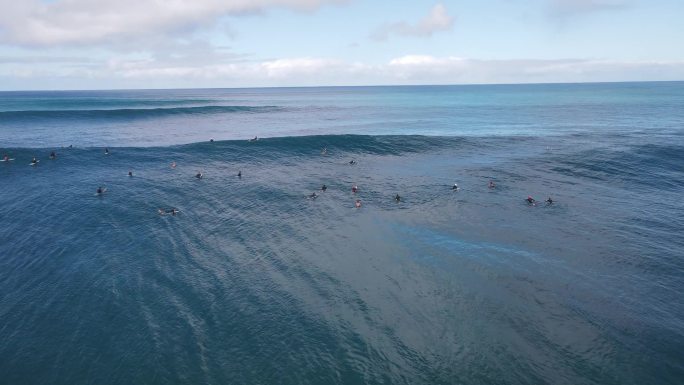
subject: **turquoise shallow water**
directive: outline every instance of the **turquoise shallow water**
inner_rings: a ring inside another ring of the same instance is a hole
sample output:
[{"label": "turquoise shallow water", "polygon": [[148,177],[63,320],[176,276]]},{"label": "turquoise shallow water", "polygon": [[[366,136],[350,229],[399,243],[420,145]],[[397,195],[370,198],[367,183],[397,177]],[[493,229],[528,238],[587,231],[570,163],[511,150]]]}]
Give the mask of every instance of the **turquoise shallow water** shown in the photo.
[{"label": "turquoise shallow water", "polygon": [[[684,174],[684,85],[680,83],[636,84],[223,90],[0,93],[0,150],[16,160],[0,164],[0,379],[9,384],[120,384],[329,383],[676,384],[683,378],[684,308],[680,299],[684,274],[683,206]],[[524,200],[529,194],[541,201],[552,195],[555,204],[530,206]],[[159,216],[158,208],[180,208],[180,214]],[[325,184],[329,188],[313,201],[305,197]],[[99,185],[108,189],[101,197],[94,193]],[[41,160],[37,167],[28,166],[33,156]],[[243,139],[257,135],[264,138],[252,143]]]}]

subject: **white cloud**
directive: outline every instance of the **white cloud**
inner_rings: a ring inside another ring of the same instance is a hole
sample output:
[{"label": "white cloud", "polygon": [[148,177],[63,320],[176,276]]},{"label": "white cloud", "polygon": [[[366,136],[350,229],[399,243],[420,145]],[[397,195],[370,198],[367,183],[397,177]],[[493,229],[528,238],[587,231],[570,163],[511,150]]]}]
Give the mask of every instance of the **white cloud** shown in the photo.
[{"label": "white cloud", "polygon": [[438,58],[432,56],[426,55],[406,55],[406,56],[395,58],[389,61],[390,66],[419,67],[431,67],[442,66],[446,65],[455,64],[462,61],[462,59],[454,57]]},{"label": "white cloud", "polygon": [[376,30],[371,36],[374,40],[385,40],[392,34],[405,36],[424,37],[429,37],[437,32],[451,30],[454,23],[454,18],[448,14],[446,7],[440,3],[435,5],[427,16],[415,24],[410,24],[404,21],[394,23],[385,25]]},{"label": "white cloud", "polygon": [[267,61],[260,64],[261,69],[264,71],[264,75],[270,78],[285,78],[310,74],[314,74],[326,70],[330,70],[342,64],[334,60],[315,58],[295,58],[293,59],[280,59],[271,61]]},{"label": "white cloud", "polygon": [[136,41],[146,39],[155,34],[165,34],[210,25],[225,16],[259,12],[275,7],[303,10],[311,10],[327,3],[339,3],[345,0],[175,0],[171,1],[149,0],[118,0],[114,1],[64,0],[49,2],[38,0],[0,0],[0,43],[28,46],[48,46],[70,44],[93,44],[124,39]]}]

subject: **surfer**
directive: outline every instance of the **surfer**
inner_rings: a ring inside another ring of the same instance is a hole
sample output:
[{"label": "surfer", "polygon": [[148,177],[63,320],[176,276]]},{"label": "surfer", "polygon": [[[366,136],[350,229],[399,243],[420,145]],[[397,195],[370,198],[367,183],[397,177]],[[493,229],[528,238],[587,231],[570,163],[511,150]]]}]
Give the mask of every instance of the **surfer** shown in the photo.
[{"label": "surfer", "polygon": [[534,205],[536,201],[536,200],[530,196],[529,195],[526,199],[526,201],[529,203],[527,204]]},{"label": "surfer", "polygon": [[350,162],[349,160],[349,165],[355,165],[356,163],[356,162],[353,158]]},{"label": "surfer", "polygon": [[38,163],[38,161],[34,156],[31,161],[31,164],[34,165]]},{"label": "surfer", "polygon": [[327,148],[323,148],[321,152],[321,155],[327,155]]},{"label": "surfer", "polygon": [[321,191],[325,192],[327,189],[327,187],[324,183],[321,188]]},{"label": "surfer", "polygon": [[307,197],[311,199],[315,199],[319,196],[315,193],[317,192],[314,192]]},{"label": "surfer", "polygon": [[353,185],[352,190],[353,193],[355,193],[359,190],[358,189],[357,185]]},{"label": "surfer", "polygon": [[242,174],[240,169],[237,175],[237,177],[241,179],[242,175]]},{"label": "surfer", "polygon": [[108,148],[105,148],[105,155],[109,155],[109,151]]},{"label": "surfer", "polygon": [[175,169],[176,167],[176,163],[177,162],[173,161],[170,166]]},{"label": "surfer", "polygon": [[356,208],[360,208],[362,206],[360,198],[359,200],[358,198],[355,202],[355,206]]},{"label": "surfer", "polygon": [[198,171],[196,175],[194,176],[198,179],[202,179],[203,177],[203,175],[201,171]]},{"label": "surfer", "polygon": [[56,157],[56,153],[53,151],[52,151],[49,157],[51,158],[49,159],[55,159]]},{"label": "surfer", "polygon": [[212,138],[210,138],[210,143],[213,143],[214,141],[214,139]]},{"label": "surfer", "polygon": [[400,202],[401,201],[401,197],[398,195],[400,194],[396,194],[395,198],[394,198],[396,202]]},{"label": "surfer", "polygon": [[494,189],[495,187],[495,183],[492,181],[490,181],[488,186],[490,189]]},{"label": "surfer", "polygon": [[546,200],[546,203],[550,205],[553,204],[553,201],[551,197],[547,197],[549,198]]},{"label": "surfer", "polygon": [[9,161],[9,157],[6,153],[3,157],[3,161]]},{"label": "surfer", "polygon": [[100,186],[99,188],[98,186],[96,193],[99,195],[103,194],[105,190]]},{"label": "surfer", "polygon": [[453,187],[452,185],[452,190],[455,191],[459,190],[459,188],[457,184],[458,183],[454,183]]},{"label": "surfer", "polygon": [[133,172],[131,171],[129,171],[128,174],[129,177],[132,177],[133,176]]},{"label": "surfer", "polygon": [[180,211],[172,207],[172,209],[158,209],[159,214],[161,215],[170,214],[174,216]]}]

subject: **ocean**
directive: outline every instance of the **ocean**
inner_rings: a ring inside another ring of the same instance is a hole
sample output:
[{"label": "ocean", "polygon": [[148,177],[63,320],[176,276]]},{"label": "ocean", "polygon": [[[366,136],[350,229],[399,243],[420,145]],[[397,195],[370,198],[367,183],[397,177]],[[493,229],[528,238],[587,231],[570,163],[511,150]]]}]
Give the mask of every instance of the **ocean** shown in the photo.
[{"label": "ocean", "polygon": [[[14,160],[0,163],[0,384],[681,384],[684,379],[684,202],[684,82],[587,84],[93,91],[0,92],[0,154]],[[176,208],[176,216],[157,212]]]}]

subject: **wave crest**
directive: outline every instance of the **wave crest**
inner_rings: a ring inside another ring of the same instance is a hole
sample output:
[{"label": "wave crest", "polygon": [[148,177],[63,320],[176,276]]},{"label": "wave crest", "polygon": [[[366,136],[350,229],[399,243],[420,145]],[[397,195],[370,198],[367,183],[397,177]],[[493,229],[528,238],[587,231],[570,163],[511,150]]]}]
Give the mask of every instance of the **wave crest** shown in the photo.
[{"label": "wave crest", "polygon": [[277,106],[238,106],[216,105],[208,105],[204,106],[192,106],[148,108],[95,109],[51,110],[32,110],[4,111],[0,112],[0,120],[7,121],[13,121],[43,119],[140,119],[182,115],[202,115],[236,113],[267,113],[282,110],[282,108]]}]

